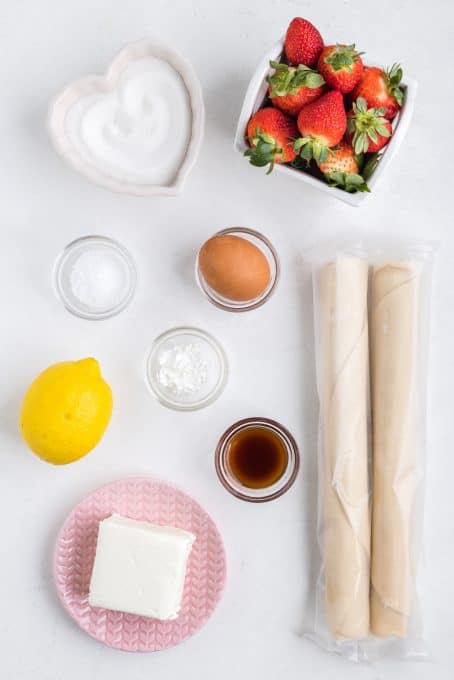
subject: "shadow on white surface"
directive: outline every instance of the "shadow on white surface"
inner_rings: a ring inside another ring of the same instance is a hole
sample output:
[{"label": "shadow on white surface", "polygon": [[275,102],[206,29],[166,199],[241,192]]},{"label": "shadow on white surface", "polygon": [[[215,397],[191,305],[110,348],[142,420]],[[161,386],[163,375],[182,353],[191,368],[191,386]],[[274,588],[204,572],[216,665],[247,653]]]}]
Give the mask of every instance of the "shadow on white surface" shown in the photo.
[{"label": "shadow on white surface", "polygon": [[303,431],[301,465],[301,472],[303,484],[303,503],[302,512],[304,537],[302,561],[302,567],[306,572],[305,576],[306,590],[302,610],[301,628],[298,634],[302,635],[312,629],[315,609],[315,597],[318,568],[317,513],[317,460],[318,406],[315,367],[315,354],[313,320],[312,273],[310,264],[304,262],[299,256],[298,266],[294,268],[299,272],[299,282],[298,286],[301,294],[301,301],[300,310],[304,341],[303,347],[304,365],[302,390],[303,394]]},{"label": "shadow on white surface", "polygon": [[23,449],[24,447],[19,431],[19,416],[22,397],[23,396],[20,392],[16,392],[14,396],[0,406],[0,430],[16,445],[21,445]]},{"label": "shadow on white surface", "polygon": [[230,146],[232,146],[235,133],[237,119],[241,108],[244,95],[248,84],[247,80],[241,79],[233,72],[221,72],[218,79],[214,81],[214,85],[209,88],[204,88],[204,96],[207,113],[207,121],[209,126],[213,126],[222,136],[227,138]]}]

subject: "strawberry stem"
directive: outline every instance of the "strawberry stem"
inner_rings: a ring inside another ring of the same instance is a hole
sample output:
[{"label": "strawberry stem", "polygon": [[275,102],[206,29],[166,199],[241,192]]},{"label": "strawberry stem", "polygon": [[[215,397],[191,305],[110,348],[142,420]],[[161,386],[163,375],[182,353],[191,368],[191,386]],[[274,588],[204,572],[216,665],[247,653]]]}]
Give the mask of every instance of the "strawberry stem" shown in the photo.
[{"label": "strawberry stem", "polygon": [[367,108],[367,103],[364,98],[360,97],[352,104],[352,110],[353,114],[348,116],[347,130],[351,134],[353,134],[352,143],[356,154],[362,154],[367,152],[369,147],[369,140],[377,144],[379,136],[386,137],[390,137],[391,133],[386,126],[388,122],[384,116],[385,110],[383,107],[377,108]]},{"label": "strawberry stem", "polygon": [[313,159],[318,162],[323,162],[327,160],[330,149],[325,145],[316,137],[301,137],[296,139],[293,145],[293,149],[300,157],[309,163]]},{"label": "strawberry stem", "polygon": [[249,136],[248,140],[252,146],[244,152],[244,156],[249,158],[250,164],[257,167],[262,167],[269,166],[266,174],[270,174],[272,172],[277,156],[282,157],[283,149],[277,145],[275,139],[270,135],[256,130],[255,137],[251,138]]},{"label": "strawberry stem", "polygon": [[338,187],[350,193],[363,192],[370,192],[370,189],[362,176],[356,173],[333,172],[327,175],[326,176],[329,185]]},{"label": "strawberry stem", "polygon": [[361,170],[361,174],[365,181],[367,182],[372,176],[379,163],[382,155],[377,152],[369,155],[368,159],[364,164]]},{"label": "strawberry stem", "polygon": [[397,63],[394,63],[391,68],[386,71],[386,80],[387,90],[390,95],[394,97],[400,107],[403,103],[404,94],[402,90],[399,86],[403,76],[403,71],[401,65]]},{"label": "strawberry stem", "polygon": [[351,74],[353,64],[365,53],[356,51],[355,44],[345,45],[337,44],[334,50],[329,56],[324,59],[325,62],[331,65],[333,71],[347,70]]},{"label": "strawberry stem", "polygon": [[302,64],[297,67],[291,67],[286,64],[273,61],[270,61],[270,66],[275,69],[274,74],[267,76],[266,80],[271,87],[270,92],[270,97],[272,98],[289,94],[294,95],[303,87],[314,89],[324,84],[324,79],[318,72]]}]

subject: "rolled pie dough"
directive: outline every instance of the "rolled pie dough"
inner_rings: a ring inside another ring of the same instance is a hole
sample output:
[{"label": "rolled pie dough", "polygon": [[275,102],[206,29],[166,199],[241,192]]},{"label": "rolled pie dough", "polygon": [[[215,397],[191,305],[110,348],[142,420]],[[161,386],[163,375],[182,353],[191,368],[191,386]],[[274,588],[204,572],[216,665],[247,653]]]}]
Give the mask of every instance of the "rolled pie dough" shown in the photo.
[{"label": "rolled pie dough", "polygon": [[412,517],[418,473],[415,440],[415,396],[417,387],[419,302],[420,274],[412,263],[386,263],[373,269],[371,283],[371,341],[373,436],[373,492],[372,525],[371,604],[371,632],[379,636],[405,636],[414,596],[415,580],[412,556]]},{"label": "rolled pie dough", "polygon": [[367,431],[368,399],[368,319],[367,308],[368,264],[360,258],[344,257],[322,267],[314,273],[314,307],[318,354],[317,361],[320,404],[321,434],[321,456],[319,469],[322,495],[322,520],[320,534],[324,565],[325,585],[325,609],[328,626],[337,639],[361,639],[369,634],[370,540],[370,517],[368,483],[368,438]]}]

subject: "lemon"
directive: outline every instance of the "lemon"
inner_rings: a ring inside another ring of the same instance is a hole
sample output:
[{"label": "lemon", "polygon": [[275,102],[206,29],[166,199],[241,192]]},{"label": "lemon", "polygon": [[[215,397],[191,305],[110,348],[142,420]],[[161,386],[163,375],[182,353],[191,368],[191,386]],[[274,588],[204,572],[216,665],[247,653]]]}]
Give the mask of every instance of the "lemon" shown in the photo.
[{"label": "lemon", "polygon": [[113,403],[111,389],[102,377],[98,361],[92,357],[78,361],[57,363],[44,370],[31,384],[23,400],[20,416],[20,431],[26,443],[35,454],[49,463],[60,465],[70,463],[84,456],[96,446],[102,437],[111,417]]}]

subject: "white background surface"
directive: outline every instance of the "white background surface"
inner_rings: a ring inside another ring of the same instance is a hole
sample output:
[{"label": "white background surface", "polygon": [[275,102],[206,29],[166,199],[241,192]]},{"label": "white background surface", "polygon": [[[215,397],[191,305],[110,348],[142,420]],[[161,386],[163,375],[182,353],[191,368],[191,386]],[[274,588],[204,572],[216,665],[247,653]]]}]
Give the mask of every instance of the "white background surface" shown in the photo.
[{"label": "white background surface", "polygon": [[[6,680],[137,680],[191,678],[274,678],[453,679],[454,587],[452,356],[454,285],[452,206],[452,58],[450,33],[454,17],[450,0],[313,1],[117,0],[19,0],[3,5],[0,32],[2,51],[2,170],[0,286],[2,300],[0,414],[2,536],[0,568],[0,676]],[[314,548],[314,507],[316,413],[310,291],[300,272],[301,248],[347,232],[367,237],[397,234],[441,240],[434,284],[430,373],[429,444],[425,529],[424,618],[432,660],[424,664],[389,662],[357,667],[330,656],[300,637],[312,574],[309,567]],[[201,501],[219,525],[229,554],[229,578],[223,601],[205,629],[181,647],[153,655],[132,655],[109,650],[83,634],[62,610],[52,589],[51,556],[57,530],[72,506],[97,486],[121,476],[152,474],[176,482]],[[359,45],[388,64],[398,59],[420,83],[415,119],[401,150],[371,200],[357,211],[282,175],[267,177],[232,151],[232,138],[246,84],[263,52],[298,14],[312,19],[322,32]],[[51,149],[44,124],[48,101],[66,83],[86,73],[102,71],[122,45],[145,36],[155,37],[177,48],[192,61],[202,81],[207,109],[206,137],[199,161],[180,198],[139,199],[111,194],[88,183],[64,165]],[[113,388],[116,400],[113,421],[101,445],[83,461],[61,469],[48,466],[30,455],[16,433],[20,400],[31,379],[51,362],[95,355]],[[302,450],[302,470],[294,490],[278,501],[260,507],[242,503],[229,496],[216,481],[212,454],[219,434],[236,418],[263,414],[280,420],[295,433]],[[215,230],[231,225],[255,226],[271,238],[280,253],[284,273],[277,295],[261,310],[242,316],[217,311],[200,295],[191,276],[195,250]],[[152,400],[143,382],[143,355],[154,336],[172,325],[197,324],[218,336],[230,356],[231,376],[225,395],[211,408],[191,415],[167,411]],[[130,309],[115,319],[95,324],[69,315],[52,293],[51,272],[54,259],[70,240],[94,232],[120,239],[136,259],[141,281]]]}]

